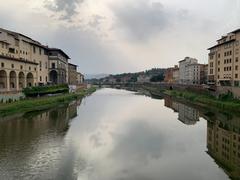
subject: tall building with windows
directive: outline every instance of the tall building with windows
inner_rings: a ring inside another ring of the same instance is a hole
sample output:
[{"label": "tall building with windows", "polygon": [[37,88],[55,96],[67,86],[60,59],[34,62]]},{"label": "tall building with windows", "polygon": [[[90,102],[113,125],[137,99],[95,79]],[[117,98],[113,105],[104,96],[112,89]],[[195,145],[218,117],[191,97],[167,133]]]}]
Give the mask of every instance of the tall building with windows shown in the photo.
[{"label": "tall building with windows", "polygon": [[200,64],[196,63],[197,64],[188,64],[186,67],[186,84],[195,85],[199,85],[204,84],[204,64]]},{"label": "tall building with windows", "polygon": [[164,76],[164,82],[169,83],[173,83],[173,72],[174,68],[170,67],[172,68],[169,68],[165,71]]},{"label": "tall building with windows", "polygon": [[189,80],[190,82],[189,77],[191,76],[189,76],[191,72],[190,67],[189,65],[193,64],[197,64],[198,62],[198,60],[194,58],[186,57],[184,60],[180,61],[179,62],[179,83],[182,84],[189,84]]},{"label": "tall building with windows", "polygon": [[173,71],[173,83],[179,83],[179,67],[176,65]]},{"label": "tall building with windows", "polygon": [[60,49],[54,48],[49,48],[49,75],[50,83],[53,84],[67,84],[68,82],[68,61],[70,58],[67,54]]},{"label": "tall building with windows", "polygon": [[208,79],[208,83],[212,85],[223,86],[234,86],[239,87],[240,85],[240,41],[240,29],[238,29],[223,36],[218,40],[216,45],[208,49],[209,50],[210,50],[209,56]]},{"label": "tall building with windows", "polygon": [[78,77],[77,70],[77,65],[69,63],[68,66],[68,81],[70,85],[77,85],[77,75]]},{"label": "tall building with windows", "polygon": [[48,69],[41,67],[40,64],[48,64],[48,58],[47,47],[32,39],[22,34],[10,31],[0,28],[0,91],[9,91],[20,90],[27,86],[34,86],[40,84],[47,84],[47,78],[42,78],[48,74]]},{"label": "tall building with windows", "polygon": [[36,41],[22,34],[4,29],[0,28],[0,92],[10,92],[21,91],[24,87],[39,86],[49,84],[61,84],[68,83],[68,64],[69,56],[65,52],[60,49],[47,47]]}]

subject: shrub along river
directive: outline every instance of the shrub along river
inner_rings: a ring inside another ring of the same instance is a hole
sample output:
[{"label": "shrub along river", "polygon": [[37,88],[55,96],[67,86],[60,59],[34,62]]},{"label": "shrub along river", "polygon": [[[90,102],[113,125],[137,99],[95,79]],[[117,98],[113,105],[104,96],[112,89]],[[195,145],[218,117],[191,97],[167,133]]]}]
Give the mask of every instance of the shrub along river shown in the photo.
[{"label": "shrub along river", "polygon": [[217,180],[236,179],[240,177],[240,117],[230,114],[205,110],[174,101],[168,97],[164,99],[156,99],[132,92],[113,89],[101,89],[81,101],[73,102],[67,106],[59,107],[48,111],[3,118],[0,119],[0,180],[14,180],[18,179],[31,180],[45,180],[49,179],[64,180],[142,180]]}]

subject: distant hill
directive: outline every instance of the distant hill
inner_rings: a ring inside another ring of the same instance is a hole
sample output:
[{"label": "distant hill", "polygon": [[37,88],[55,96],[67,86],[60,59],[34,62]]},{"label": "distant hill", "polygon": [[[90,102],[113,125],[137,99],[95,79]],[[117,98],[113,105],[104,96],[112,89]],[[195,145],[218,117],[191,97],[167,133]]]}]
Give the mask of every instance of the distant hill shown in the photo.
[{"label": "distant hill", "polygon": [[86,74],[85,77],[86,80],[97,79],[105,78],[106,77],[110,75],[108,74]]},{"label": "distant hill", "polygon": [[160,68],[154,68],[152,69],[140,72],[132,73],[125,73],[113,75],[109,75],[102,78],[96,79],[98,78],[92,78],[92,82],[97,83],[101,82],[104,83],[124,82],[126,83],[131,82],[150,82],[150,81],[154,82],[158,82],[163,81],[164,77],[164,72],[165,74],[166,69]]}]

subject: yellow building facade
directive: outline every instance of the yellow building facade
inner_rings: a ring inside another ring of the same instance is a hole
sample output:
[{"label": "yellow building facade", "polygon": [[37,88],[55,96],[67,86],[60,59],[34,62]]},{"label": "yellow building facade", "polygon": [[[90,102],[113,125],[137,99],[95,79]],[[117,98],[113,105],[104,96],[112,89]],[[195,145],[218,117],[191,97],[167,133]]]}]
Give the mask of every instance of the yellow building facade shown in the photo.
[{"label": "yellow building facade", "polygon": [[213,46],[207,50],[210,50],[209,56],[208,69],[208,83],[213,85],[222,86],[232,86],[239,87],[240,85],[240,29],[234,31],[229,33],[221,38],[222,39],[217,40],[217,45]]},{"label": "yellow building facade", "polygon": [[47,47],[25,35],[4,29],[0,28],[0,92],[16,92],[21,90],[26,87],[36,86],[40,86],[48,84],[61,84],[68,83],[68,60],[70,59],[66,53],[59,49]]}]

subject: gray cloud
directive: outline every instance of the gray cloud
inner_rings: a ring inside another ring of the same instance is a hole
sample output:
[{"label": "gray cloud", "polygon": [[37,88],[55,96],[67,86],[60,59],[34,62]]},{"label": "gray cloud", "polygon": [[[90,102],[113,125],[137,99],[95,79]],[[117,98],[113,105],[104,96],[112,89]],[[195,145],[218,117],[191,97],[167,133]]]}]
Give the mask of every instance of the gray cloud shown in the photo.
[{"label": "gray cloud", "polygon": [[[44,0],[40,1],[28,0],[11,0],[6,3],[3,3],[0,8],[0,21],[1,27],[25,34],[45,44],[64,49],[72,58],[72,62],[78,64],[83,72],[88,73],[116,73],[134,71],[140,71],[148,68],[157,67],[168,67],[176,64],[179,59],[186,56],[190,56],[198,58],[200,62],[207,63],[207,53],[206,49],[214,44],[216,39],[222,35],[235,29],[239,28],[240,18],[240,4],[239,0],[233,0],[230,4],[228,0],[215,0],[211,1],[207,0],[198,1],[186,0],[123,0],[119,1],[115,0],[101,0],[96,7],[96,1],[80,0]],[[22,4],[26,2],[28,4],[23,11]],[[197,37],[197,41],[192,40]]]},{"label": "gray cloud", "polygon": [[[79,69],[84,73],[104,72],[107,73],[119,72],[123,69],[129,69],[133,68],[127,63],[127,59],[122,55],[111,45],[111,46],[107,43],[100,41],[98,36],[90,31],[86,31],[78,29],[61,27],[57,31],[49,33],[49,36],[44,38],[47,38],[50,46],[56,46],[63,49],[67,53],[71,56],[71,62],[75,63],[79,65]],[[122,65],[124,63],[126,64],[123,68]]]},{"label": "gray cloud", "polygon": [[45,8],[46,8],[52,11],[57,12],[61,12],[65,14],[63,15],[62,15],[61,19],[67,20],[71,19],[72,16],[77,13],[76,8],[77,10],[78,5],[84,2],[84,0],[55,0],[52,2],[48,0],[45,0]]},{"label": "gray cloud", "polygon": [[99,15],[93,15],[89,23],[88,24],[89,26],[93,28],[97,28],[101,23],[103,21],[107,18],[104,17]]},{"label": "gray cloud", "polygon": [[133,3],[125,3],[118,6],[116,6],[116,5],[112,7],[114,13],[117,20],[116,22],[116,26],[125,28],[130,35],[138,39],[143,40],[167,28],[170,24],[170,20],[171,16],[167,10],[165,8],[160,2],[150,3],[147,1],[140,0],[142,1],[138,2],[140,1]]}]

